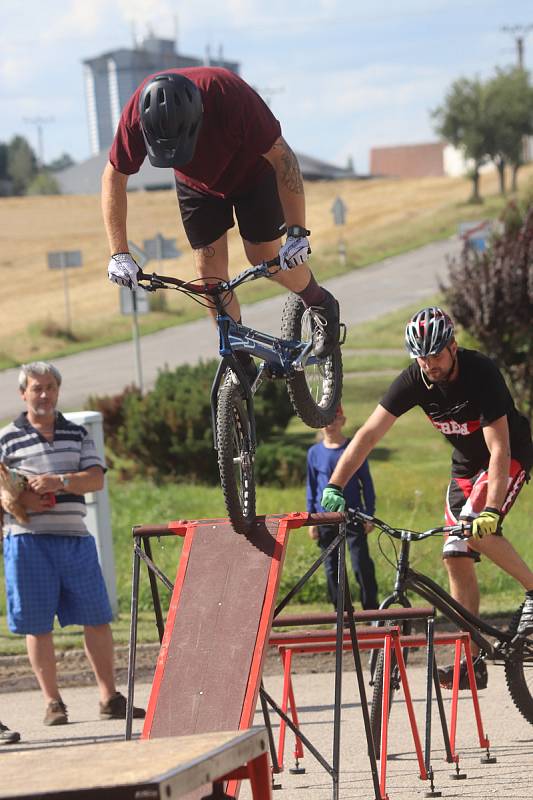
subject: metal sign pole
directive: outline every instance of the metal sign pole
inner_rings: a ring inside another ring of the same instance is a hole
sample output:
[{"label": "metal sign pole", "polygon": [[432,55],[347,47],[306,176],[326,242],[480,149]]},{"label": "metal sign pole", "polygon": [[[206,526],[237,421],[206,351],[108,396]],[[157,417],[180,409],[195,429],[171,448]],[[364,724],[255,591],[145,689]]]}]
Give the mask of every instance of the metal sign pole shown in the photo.
[{"label": "metal sign pole", "polygon": [[64,293],[65,302],[66,322],[66,327],[67,333],[71,334],[71,319],[69,299],[68,279],[67,266],[67,256],[66,252],[60,252],[60,261],[63,275]]},{"label": "metal sign pole", "polygon": [[132,330],[134,345],[136,369],[137,384],[141,393],[143,393],[143,381],[141,355],[137,307],[137,294],[135,290],[132,290]]}]

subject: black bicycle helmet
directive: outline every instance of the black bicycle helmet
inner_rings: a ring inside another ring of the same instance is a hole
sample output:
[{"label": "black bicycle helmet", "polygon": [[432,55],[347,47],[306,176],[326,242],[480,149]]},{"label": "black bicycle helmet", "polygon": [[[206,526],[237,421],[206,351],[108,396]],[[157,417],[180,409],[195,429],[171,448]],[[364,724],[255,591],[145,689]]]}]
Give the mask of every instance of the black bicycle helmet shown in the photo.
[{"label": "black bicycle helmet", "polygon": [[203,112],[202,98],[199,90],[194,83],[184,76],[171,72],[159,74],[153,77],[142,90],[139,103],[141,126],[150,162],[154,167],[180,167],[192,161],[201,124]]},{"label": "black bicycle helmet", "polygon": [[454,327],[451,318],[441,309],[437,307],[427,307],[417,312],[407,324],[405,331],[405,344],[411,358],[425,357],[438,354],[447,346],[454,336]]}]

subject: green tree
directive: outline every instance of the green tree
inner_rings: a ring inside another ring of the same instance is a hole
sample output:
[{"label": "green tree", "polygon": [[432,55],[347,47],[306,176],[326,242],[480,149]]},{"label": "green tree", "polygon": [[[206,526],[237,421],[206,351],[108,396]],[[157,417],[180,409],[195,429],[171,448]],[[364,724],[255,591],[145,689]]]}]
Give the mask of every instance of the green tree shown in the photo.
[{"label": "green tree", "polygon": [[76,163],[72,157],[67,153],[63,153],[63,154],[46,165],[47,170],[54,172],[60,171],[74,165]]},{"label": "green tree", "polygon": [[444,103],[432,112],[432,117],[435,123],[435,128],[439,135],[455,146],[463,150],[465,157],[473,161],[473,167],[470,174],[472,181],[472,194],[469,202],[476,203],[482,202],[479,190],[479,173],[481,166],[487,162],[489,158],[488,154],[491,142],[489,132],[487,116],[485,112],[486,93],[483,83],[478,79],[471,80],[466,78],[461,78],[453,83],[445,98]]},{"label": "green tree", "polygon": [[518,68],[498,69],[495,76],[486,84],[486,112],[491,135],[491,142],[489,152],[498,170],[500,185],[500,193],[506,194],[505,169],[508,164],[512,167],[512,190],[516,192],[518,171],[524,162],[524,150],[523,143],[524,137],[533,133],[533,88],[530,83],[529,76],[525,70]]},{"label": "green tree", "polygon": [[60,194],[59,184],[52,174],[46,170],[43,170],[34,177],[28,187],[26,193],[29,195],[51,195]]},{"label": "green tree", "polygon": [[25,193],[31,181],[37,172],[37,161],[34,152],[25,138],[20,136],[15,136],[10,142],[8,146],[7,169],[8,175],[13,182],[13,194],[17,195],[21,195]]}]

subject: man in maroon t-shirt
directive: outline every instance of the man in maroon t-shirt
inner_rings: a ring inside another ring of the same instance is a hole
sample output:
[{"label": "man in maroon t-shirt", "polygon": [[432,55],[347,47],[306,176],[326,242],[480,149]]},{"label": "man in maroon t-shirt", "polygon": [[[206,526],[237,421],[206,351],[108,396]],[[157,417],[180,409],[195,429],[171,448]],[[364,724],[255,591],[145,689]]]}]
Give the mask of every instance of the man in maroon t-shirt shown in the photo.
[{"label": "man in maroon t-shirt", "polygon": [[[279,256],[281,268],[273,279],[300,296],[306,306],[312,308],[314,352],[321,357],[329,355],[339,341],[339,307],[334,297],[317,283],[306,262],[310,251],[305,220],[305,203],[302,177],[296,157],[281,135],[280,124],[256,92],[237,75],[225,69],[208,67],[169,70],[146,79],[133,94],[123,110],[102,180],[102,206],[111,254],[108,270],[110,281],[136,288],[138,267],[128,251],[126,190],[129,174],[137,173],[147,154],[153,166],[174,168],[180,212],[200,277],[228,280],[227,230],[233,226],[235,213],[247,258],[253,265]],[[234,295],[226,309],[233,319],[240,320],[240,308]],[[239,351],[238,356],[249,363],[250,356]],[[282,244],[281,233],[287,229],[287,241]]]}]

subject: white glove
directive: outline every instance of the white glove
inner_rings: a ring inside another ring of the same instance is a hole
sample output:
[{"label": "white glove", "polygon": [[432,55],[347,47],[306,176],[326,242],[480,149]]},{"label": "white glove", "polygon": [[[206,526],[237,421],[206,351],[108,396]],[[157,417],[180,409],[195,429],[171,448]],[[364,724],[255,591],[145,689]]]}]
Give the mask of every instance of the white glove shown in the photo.
[{"label": "white glove", "polygon": [[284,271],[292,268],[307,261],[310,250],[309,242],[307,237],[298,237],[288,236],[286,241],[281,248],[279,252],[280,268]]},{"label": "white glove", "polygon": [[110,281],[123,286],[133,289],[138,289],[138,275],[141,271],[139,267],[129,252],[123,253],[117,253],[112,256],[109,262],[108,269],[108,276]]}]

